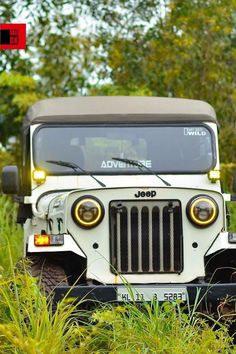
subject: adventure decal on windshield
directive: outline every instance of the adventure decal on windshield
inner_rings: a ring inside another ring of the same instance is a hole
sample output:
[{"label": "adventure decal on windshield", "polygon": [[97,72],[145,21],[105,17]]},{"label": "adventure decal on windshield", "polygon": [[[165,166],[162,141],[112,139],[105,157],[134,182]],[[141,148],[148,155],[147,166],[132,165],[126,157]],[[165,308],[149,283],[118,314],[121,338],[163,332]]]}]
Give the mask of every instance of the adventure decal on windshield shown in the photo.
[{"label": "adventure decal on windshield", "polygon": [[[109,160],[103,160],[101,164],[101,168],[105,169],[110,168],[112,169],[117,168],[124,168],[124,169],[128,167],[132,167],[132,165],[131,164],[119,161]],[[152,161],[150,160],[140,160],[141,163],[145,166],[149,168],[152,168]]]}]

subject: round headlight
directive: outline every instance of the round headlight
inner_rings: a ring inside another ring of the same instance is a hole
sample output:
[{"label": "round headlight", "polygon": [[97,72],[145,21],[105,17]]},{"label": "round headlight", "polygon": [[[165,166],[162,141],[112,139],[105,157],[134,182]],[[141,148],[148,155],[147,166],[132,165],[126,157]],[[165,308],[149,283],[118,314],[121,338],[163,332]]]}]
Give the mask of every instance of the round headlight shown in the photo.
[{"label": "round headlight", "polygon": [[102,220],[104,216],[104,208],[100,201],[97,199],[93,197],[89,196],[83,196],[75,201],[72,207],[72,216],[74,221],[80,226],[84,228],[91,228],[97,226]]},{"label": "round headlight", "polygon": [[200,227],[206,227],[212,224],[217,219],[218,215],[218,206],[215,200],[211,197],[202,195],[203,196],[197,196],[191,199],[188,204],[187,207],[187,214],[190,221],[196,225]]}]

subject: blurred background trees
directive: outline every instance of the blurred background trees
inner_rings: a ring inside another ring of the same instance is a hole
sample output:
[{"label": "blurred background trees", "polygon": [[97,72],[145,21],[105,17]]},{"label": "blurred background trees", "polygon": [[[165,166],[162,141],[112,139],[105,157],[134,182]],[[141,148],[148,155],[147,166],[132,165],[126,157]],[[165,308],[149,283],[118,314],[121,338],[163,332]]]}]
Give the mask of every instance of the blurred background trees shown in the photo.
[{"label": "blurred background trees", "polygon": [[0,113],[1,143],[6,146],[10,136],[16,135],[20,130],[20,124],[27,109],[33,102],[43,97],[82,95],[145,95],[191,98],[204,100],[212,104],[216,111],[221,127],[220,144],[222,162],[227,163],[236,163],[236,85],[235,81],[236,65],[236,0],[230,0],[90,0],[72,1],[60,0],[6,0],[0,6],[0,18],[2,23],[18,22],[20,17],[27,25],[27,51],[0,51]]}]

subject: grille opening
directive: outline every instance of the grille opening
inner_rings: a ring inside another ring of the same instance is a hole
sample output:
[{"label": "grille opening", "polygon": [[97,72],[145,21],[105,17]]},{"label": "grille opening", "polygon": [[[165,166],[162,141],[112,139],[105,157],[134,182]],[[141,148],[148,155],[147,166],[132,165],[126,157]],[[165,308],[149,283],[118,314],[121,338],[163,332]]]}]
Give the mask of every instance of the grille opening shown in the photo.
[{"label": "grille opening", "polygon": [[182,268],[182,227],[181,220],[179,217],[179,209],[180,208],[176,207],[174,209],[174,228],[176,237],[174,239],[174,247],[175,253],[174,264],[174,268],[178,270],[180,272]]},{"label": "grille opening", "polygon": [[138,271],[138,237],[137,239],[138,231],[138,210],[136,207],[132,207],[131,210],[131,218],[132,222],[131,227],[131,239],[132,255],[132,259],[131,263],[133,271],[136,272]]},{"label": "grille opening", "polygon": [[179,200],[165,201],[166,200],[158,201],[136,201],[112,201],[110,204],[110,223],[111,269],[113,272],[126,273],[180,273],[183,267],[182,252],[183,245],[182,242],[182,221],[181,206]]},{"label": "grille opening", "polygon": [[165,207],[163,210],[163,252],[164,256],[165,254],[164,261],[164,270],[166,271],[170,271],[170,254],[173,250],[170,249],[171,238],[170,231],[170,215],[168,212],[168,207]]},{"label": "grille opening", "polygon": [[127,226],[127,210],[125,207],[124,209],[120,214],[120,230],[122,230],[122,232],[120,232],[120,247],[122,251],[120,253],[120,258],[122,266],[123,270],[124,268],[124,272],[128,272],[128,253],[127,234],[128,231]]},{"label": "grille opening", "polygon": [[153,244],[153,255],[154,253],[153,262],[153,269],[158,272],[160,269],[160,260],[158,256],[160,252],[160,236],[159,229],[160,231],[159,220],[159,208],[155,206],[152,210],[152,216],[153,228],[152,232]]},{"label": "grille opening", "polygon": [[142,236],[142,267],[143,271],[148,271],[149,269],[149,218],[148,209],[147,207],[143,207],[141,212],[142,218],[141,222]]}]

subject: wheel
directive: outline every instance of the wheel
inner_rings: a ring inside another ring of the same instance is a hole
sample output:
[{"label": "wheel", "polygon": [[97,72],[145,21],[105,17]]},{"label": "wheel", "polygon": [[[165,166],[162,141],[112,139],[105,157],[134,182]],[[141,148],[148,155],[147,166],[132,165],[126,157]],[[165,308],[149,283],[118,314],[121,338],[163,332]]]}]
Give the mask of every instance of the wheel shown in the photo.
[{"label": "wheel", "polygon": [[41,256],[32,256],[25,259],[28,271],[29,271],[30,275],[38,279],[38,283],[42,293],[46,295],[50,304],[51,302],[52,309],[53,314],[56,310],[57,304],[54,298],[54,291],[56,287],[61,286],[68,286],[68,280],[65,271],[61,265],[54,260],[49,257]]},{"label": "wheel", "polygon": [[31,257],[30,260],[30,272],[32,276],[38,278],[40,287],[45,293],[47,295],[51,295],[57,286],[67,286],[68,284],[67,276],[62,266],[51,259],[47,257]]}]

